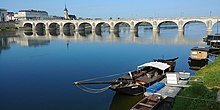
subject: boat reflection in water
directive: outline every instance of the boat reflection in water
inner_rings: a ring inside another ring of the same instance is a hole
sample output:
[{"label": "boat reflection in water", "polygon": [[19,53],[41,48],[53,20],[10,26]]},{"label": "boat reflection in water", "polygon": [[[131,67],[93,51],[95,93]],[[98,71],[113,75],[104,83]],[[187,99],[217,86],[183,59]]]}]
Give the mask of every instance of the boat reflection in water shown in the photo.
[{"label": "boat reflection in water", "polygon": [[208,61],[206,60],[200,60],[202,61],[198,60],[191,60],[189,61],[188,62],[189,66],[191,70],[198,70],[202,68],[203,67],[208,64]]},{"label": "boat reflection in water", "polygon": [[127,95],[115,93],[114,98],[113,96],[112,102],[110,106],[109,110],[128,110],[140,100],[145,96],[141,95],[138,95],[134,97],[129,96]]}]

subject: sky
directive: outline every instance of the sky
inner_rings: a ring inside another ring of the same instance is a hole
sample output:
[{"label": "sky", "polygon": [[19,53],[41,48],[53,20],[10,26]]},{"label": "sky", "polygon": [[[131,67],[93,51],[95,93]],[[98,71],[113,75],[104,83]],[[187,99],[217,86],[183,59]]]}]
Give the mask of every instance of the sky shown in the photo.
[{"label": "sky", "polygon": [[220,0],[0,0],[0,8],[4,8],[10,11],[17,12],[23,9],[32,9],[48,11],[49,15],[54,15],[63,16],[63,12],[65,3],[69,11],[69,14],[74,14],[78,17],[89,18],[102,18],[106,19],[111,17],[114,18],[139,18],[162,17],[187,17],[212,16],[220,16]]}]

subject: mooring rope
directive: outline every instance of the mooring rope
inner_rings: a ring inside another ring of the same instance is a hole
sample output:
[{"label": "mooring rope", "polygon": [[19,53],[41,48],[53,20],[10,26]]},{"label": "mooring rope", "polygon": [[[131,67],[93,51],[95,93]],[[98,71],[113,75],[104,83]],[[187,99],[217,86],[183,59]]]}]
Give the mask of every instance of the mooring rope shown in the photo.
[{"label": "mooring rope", "polygon": [[[80,85],[76,84],[77,87],[82,90],[89,93],[100,93],[105,91],[109,89],[109,85],[103,88],[97,89],[87,87],[80,84],[78,84]],[[122,73],[114,74],[106,76],[101,77],[97,77],[84,80],[78,81],[76,82],[83,82],[95,80],[106,78],[117,76],[122,75],[127,73],[129,72],[124,72]]]},{"label": "mooring rope", "polygon": [[98,77],[88,79],[79,81],[76,82],[79,82],[90,81],[100,79],[112,77],[117,76],[128,73],[130,71],[122,73],[121,73],[109,75],[108,76]]},{"label": "mooring rope", "polygon": [[78,88],[86,92],[91,93],[101,93],[109,89],[109,86],[102,88],[98,89],[90,88],[80,85],[76,85]]}]

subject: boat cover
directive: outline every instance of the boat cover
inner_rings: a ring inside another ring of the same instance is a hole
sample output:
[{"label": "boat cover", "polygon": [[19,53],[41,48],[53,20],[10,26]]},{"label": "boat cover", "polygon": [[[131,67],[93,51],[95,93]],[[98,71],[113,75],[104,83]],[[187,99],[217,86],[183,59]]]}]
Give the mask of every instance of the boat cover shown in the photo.
[{"label": "boat cover", "polygon": [[219,43],[220,41],[220,40],[211,40],[211,42],[215,43]]},{"label": "boat cover", "polygon": [[146,63],[141,65],[137,67],[138,70],[143,68],[146,67],[152,67],[157,68],[161,70],[165,70],[171,66],[165,63],[159,62],[148,62],[150,63]]}]

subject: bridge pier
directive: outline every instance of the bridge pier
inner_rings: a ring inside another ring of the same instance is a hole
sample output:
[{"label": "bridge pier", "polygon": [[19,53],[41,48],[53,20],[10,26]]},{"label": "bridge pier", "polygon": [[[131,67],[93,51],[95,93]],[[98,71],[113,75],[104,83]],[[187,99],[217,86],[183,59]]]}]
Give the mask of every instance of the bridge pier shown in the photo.
[{"label": "bridge pier", "polygon": [[159,33],[161,31],[157,28],[153,28],[153,33]]},{"label": "bridge pier", "polygon": [[153,24],[153,33],[159,33],[160,29],[159,29],[156,21],[154,21]]},{"label": "bridge pier", "polygon": [[64,34],[63,23],[58,24],[60,25],[59,29],[60,27],[60,36],[63,36]]},{"label": "bridge pier", "polygon": [[212,26],[212,21],[210,20],[206,22],[206,29],[207,33],[212,33],[212,28],[213,24]]},{"label": "bridge pier", "polygon": [[183,26],[178,26],[178,32],[183,32],[184,31]]},{"label": "bridge pier", "polygon": [[32,25],[32,31],[34,32],[36,30],[36,26],[34,22]]},{"label": "bridge pier", "polygon": [[212,34],[212,31],[206,31],[207,36],[208,35]]},{"label": "bridge pier", "polygon": [[49,29],[46,29],[45,31],[45,35],[49,37],[50,37],[50,34]]},{"label": "bridge pier", "polygon": [[49,30],[49,24],[47,22],[45,25],[45,29],[46,31]]},{"label": "bridge pier", "polygon": [[92,33],[95,33],[97,31],[94,29],[92,29]]},{"label": "bridge pier", "polygon": [[137,32],[137,30],[134,25],[134,22],[131,22],[130,27],[130,32],[132,33]]},{"label": "bridge pier", "polygon": [[74,30],[77,34],[79,30],[79,29],[78,25],[77,27],[76,25]]},{"label": "bridge pier", "polygon": [[110,33],[114,33],[115,31],[114,26],[110,26]]},{"label": "bridge pier", "polygon": [[157,31],[153,31],[152,42],[152,43],[156,43],[158,41],[159,37],[159,32]]},{"label": "bridge pier", "polygon": [[211,27],[207,27],[206,29],[207,33],[212,33],[212,28]]},{"label": "bridge pier", "polygon": [[137,32],[137,30],[136,29],[132,29],[131,27],[130,32],[133,33]]}]

